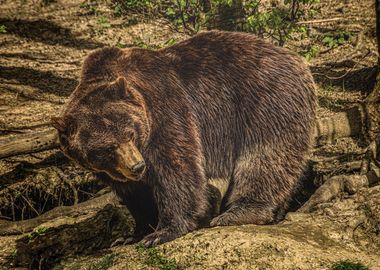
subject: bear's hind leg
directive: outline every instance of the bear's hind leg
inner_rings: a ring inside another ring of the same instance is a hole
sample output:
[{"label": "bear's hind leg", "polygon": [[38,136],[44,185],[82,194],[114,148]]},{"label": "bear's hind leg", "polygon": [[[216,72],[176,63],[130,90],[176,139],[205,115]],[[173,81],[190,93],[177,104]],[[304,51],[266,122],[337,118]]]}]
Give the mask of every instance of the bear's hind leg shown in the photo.
[{"label": "bear's hind leg", "polygon": [[226,199],[226,211],[212,220],[210,226],[221,226],[251,224],[269,224],[275,222],[275,216],[278,209],[286,207],[289,200],[298,182],[298,178],[302,171],[302,158],[292,159],[285,152],[279,153],[267,149],[261,152],[256,150],[255,153],[246,153],[237,163],[235,168],[229,193]]}]

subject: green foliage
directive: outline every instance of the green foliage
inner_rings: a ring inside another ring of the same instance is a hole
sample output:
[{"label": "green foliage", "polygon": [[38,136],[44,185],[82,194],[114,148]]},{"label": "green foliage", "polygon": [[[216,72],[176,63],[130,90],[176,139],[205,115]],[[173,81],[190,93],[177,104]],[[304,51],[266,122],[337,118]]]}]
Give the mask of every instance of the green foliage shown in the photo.
[{"label": "green foliage", "polygon": [[36,228],[32,231],[32,232],[27,235],[27,236],[29,240],[30,243],[33,239],[34,239],[45,234],[48,229],[48,228],[41,226]]},{"label": "green foliage", "polygon": [[201,0],[172,0],[170,5],[168,5],[164,13],[167,18],[172,21],[177,28],[191,34],[198,32],[202,28],[220,28],[230,30],[235,30],[255,33],[257,35],[261,37],[269,37],[275,40],[281,45],[288,39],[293,31],[298,31],[299,28],[304,29],[305,27],[296,24],[297,20],[308,11],[318,12],[310,7],[311,4],[319,2],[319,0],[285,0],[283,6],[264,7],[262,0],[249,0],[245,1],[227,0],[215,0],[211,1],[211,8],[206,12]]},{"label": "green foliage", "polygon": [[190,34],[193,34],[199,31],[204,22],[203,19],[202,6],[199,0],[171,0],[169,5],[164,11],[164,16],[173,22],[173,23],[177,28],[182,30]]},{"label": "green foliage", "polygon": [[86,10],[88,14],[88,15],[92,15],[97,14],[97,5],[98,5],[96,1],[85,1],[80,4],[80,8]]},{"label": "green foliage", "polygon": [[122,6],[122,5],[126,8],[132,9],[136,9],[149,7],[152,3],[152,1],[150,0],[125,0],[123,1],[118,1],[120,2],[119,5]]},{"label": "green foliage", "polygon": [[105,29],[112,27],[111,26],[111,25],[109,21],[106,17],[102,16],[101,16],[97,19],[97,23],[99,27],[99,29],[98,29],[101,34]]},{"label": "green foliage", "polygon": [[89,266],[88,270],[105,270],[109,268],[114,265],[115,260],[115,256],[114,254],[111,254],[104,256],[102,259],[94,263]]},{"label": "green foliage", "polygon": [[12,252],[11,257],[14,258],[17,256],[17,251],[18,253],[17,249],[14,249]]},{"label": "green foliage", "polygon": [[370,269],[366,266],[360,263],[355,263],[348,261],[338,261],[332,265],[331,270],[368,270]]},{"label": "green foliage", "polygon": [[93,264],[89,267],[89,270],[105,270],[109,268],[114,264],[114,260],[115,256],[114,254],[109,254],[111,255],[107,255],[104,257],[99,261]]},{"label": "green foliage", "polygon": [[100,26],[104,28],[108,28],[111,27],[111,26],[108,19],[106,17],[102,16],[98,18],[97,22]]},{"label": "green foliage", "polygon": [[352,33],[344,31],[336,33],[330,33],[323,36],[322,43],[326,46],[332,48],[338,47],[339,46],[343,44],[347,41],[349,40],[349,39],[352,35]]},{"label": "green foliage", "polygon": [[115,16],[121,16],[122,14],[122,8],[120,4],[119,3],[115,3],[113,7],[113,12]]},{"label": "green foliage", "polygon": [[279,7],[263,8],[262,4],[260,0],[248,0],[244,6],[245,20],[245,24],[243,24],[243,31],[252,32],[261,37],[269,37],[277,41],[281,46],[284,45],[285,41],[291,37],[291,34],[295,31],[304,33],[302,34],[307,34],[307,29],[303,26],[297,25],[296,22],[300,17],[304,15],[305,10],[310,10],[310,4],[316,3],[320,0],[284,0],[284,7]]},{"label": "green foliage", "polygon": [[7,32],[6,27],[5,25],[0,25],[0,33],[6,33]]},{"label": "green foliage", "polygon": [[[318,3],[320,0],[284,0],[283,5],[268,5],[268,1],[256,0],[248,0],[244,1],[236,0],[167,0],[163,1],[143,0],[112,0],[114,13],[117,16],[125,14],[131,11],[139,11],[143,15],[149,16],[153,14],[160,14],[173,23],[177,30],[185,32],[189,34],[194,34],[204,28],[218,28],[228,30],[251,32],[261,37],[270,37],[282,46],[294,31],[302,31],[306,27],[296,24],[297,20],[306,14],[314,14],[319,11],[312,8],[311,4]],[[308,31],[304,31],[306,35]]]},{"label": "green foliage", "polygon": [[145,49],[156,49],[159,47],[152,45],[148,44],[141,39],[141,38],[137,36],[133,38],[132,43],[134,47],[137,47]]},{"label": "green foliage", "polygon": [[289,38],[291,33],[295,27],[293,22],[287,19],[288,13],[282,10],[278,9],[274,9],[266,12],[259,12],[252,15],[247,18],[246,23],[246,31],[255,33],[259,36],[264,37],[271,37],[278,41],[280,45],[284,44],[285,40]]},{"label": "green foliage", "polygon": [[15,199],[16,199],[20,197],[22,196],[20,195],[22,195],[20,191],[16,190],[13,192],[14,198]]},{"label": "green foliage", "polygon": [[174,260],[171,260],[167,258],[160,254],[158,250],[154,248],[145,248],[143,245],[139,244],[136,246],[136,250],[141,254],[145,255],[146,257],[145,261],[143,262],[149,266],[155,266],[159,267],[160,270],[178,270],[180,269]]},{"label": "green foliage", "polygon": [[303,54],[303,55],[307,61],[309,61],[314,58],[318,56],[320,52],[320,49],[318,47],[314,46],[312,46],[308,51]]},{"label": "green foliage", "polygon": [[144,14],[145,15],[149,15],[149,13],[155,13],[153,12],[157,9],[157,5],[162,1],[144,0],[113,0],[112,3],[113,8],[113,12],[115,16],[119,16],[130,13],[132,11],[136,12],[137,11]]},{"label": "green foliage", "polygon": [[173,38],[169,38],[168,40],[163,43],[161,47],[165,47],[173,45],[177,43],[177,39]]}]

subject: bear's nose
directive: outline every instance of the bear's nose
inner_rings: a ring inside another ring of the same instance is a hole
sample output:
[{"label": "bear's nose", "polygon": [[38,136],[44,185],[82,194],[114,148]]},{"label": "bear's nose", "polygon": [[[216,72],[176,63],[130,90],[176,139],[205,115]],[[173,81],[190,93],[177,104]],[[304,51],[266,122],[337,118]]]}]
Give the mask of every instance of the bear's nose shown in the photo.
[{"label": "bear's nose", "polygon": [[142,173],[144,171],[145,167],[146,166],[144,161],[141,161],[132,166],[131,171],[136,174]]}]

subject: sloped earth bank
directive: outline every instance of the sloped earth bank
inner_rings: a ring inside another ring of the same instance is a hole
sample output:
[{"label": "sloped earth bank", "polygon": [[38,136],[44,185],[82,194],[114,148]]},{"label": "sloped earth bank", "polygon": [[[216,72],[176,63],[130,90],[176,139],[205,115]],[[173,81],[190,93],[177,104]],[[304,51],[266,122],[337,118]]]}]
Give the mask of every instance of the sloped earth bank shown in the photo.
[{"label": "sloped earth bank", "polygon": [[103,251],[91,256],[67,259],[60,265],[64,269],[90,269],[113,253],[111,269],[279,269],[329,269],[334,262],[342,260],[361,262],[371,269],[380,269],[380,241],[376,221],[380,222],[380,186],[362,190],[352,197],[334,202],[313,214],[289,213],[285,221],[280,224],[271,226],[260,226],[250,225],[234,227],[203,229],[189,234],[172,242],[162,245],[157,249],[162,258],[147,250],[142,250],[135,246],[122,246]]},{"label": "sloped earth bank", "polygon": [[[360,262],[375,270],[380,269],[380,186],[362,188],[354,194],[341,193],[332,200],[317,206],[311,214],[289,213],[282,224],[267,226],[248,226],[202,229],[152,250],[146,250],[136,245],[109,247],[119,237],[129,238],[133,223],[127,210],[91,175],[67,161],[55,149],[35,154],[19,156],[0,160],[0,269],[52,269],[134,269],[329,269],[334,262],[341,260]],[[9,136],[42,130],[48,128],[50,116],[55,116],[77,83],[82,59],[93,49],[106,46],[165,45],[172,37],[179,41],[187,37],[173,30],[167,22],[159,20],[131,23],[131,18],[114,17],[107,1],[80,2],[72,0],[59,0],[48,5],[39,4],[46,1],[22,1],[0,0],[0,24],[6,27],[7,33],[0,33],[0,136]],[[319,89],[319,117],[328,117],[360,103],[374,85],[376,56],[373,0],[355,1],[326,0],[315,6],[319,12],[313,19],[336,19],[325,23],[306,23],[309,37],[296,34],[285,46],[305,56],[314,45],[320,53],[309,62]],[[297,210],[316,188],[333,175],[360,174],[365,147],[360,138],[344,138],[316,149],[311,159],[313,177],[308,178],[292,205],[292,211]],[[330,49],[322,40],[327,34],[337,34],[349,31],[343,44]]]}]

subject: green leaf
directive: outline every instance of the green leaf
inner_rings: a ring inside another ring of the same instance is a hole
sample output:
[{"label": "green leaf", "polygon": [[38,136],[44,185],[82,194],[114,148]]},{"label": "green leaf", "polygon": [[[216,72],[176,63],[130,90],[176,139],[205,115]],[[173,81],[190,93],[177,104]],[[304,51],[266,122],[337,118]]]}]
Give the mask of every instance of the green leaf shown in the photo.
[{"label": "green leaf", "polygon": [[5,25],[0,25],[0,33],[6,33],[7,32],[6,27]]},{"label": "green leaf", "polygon": [[166,9],[165,14],[170,17],[177,15],[176,14],[175,10],[171,7],[170,7]]}]

